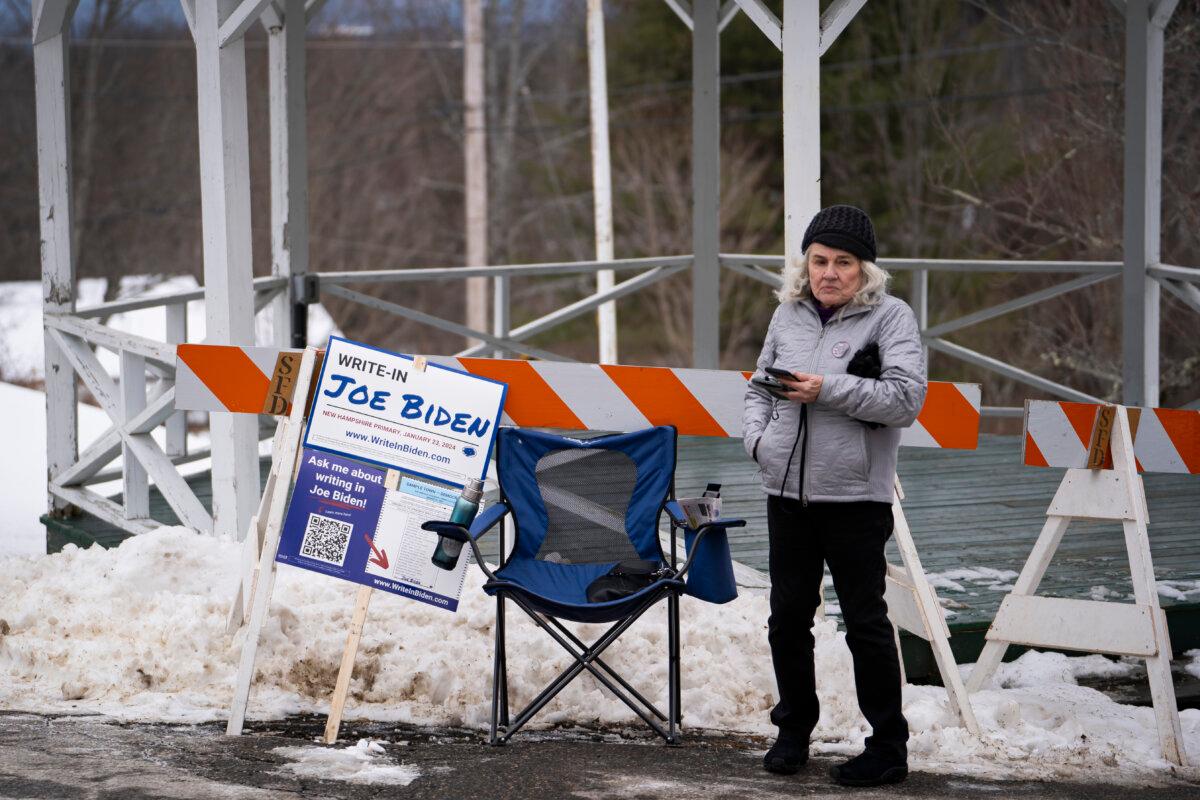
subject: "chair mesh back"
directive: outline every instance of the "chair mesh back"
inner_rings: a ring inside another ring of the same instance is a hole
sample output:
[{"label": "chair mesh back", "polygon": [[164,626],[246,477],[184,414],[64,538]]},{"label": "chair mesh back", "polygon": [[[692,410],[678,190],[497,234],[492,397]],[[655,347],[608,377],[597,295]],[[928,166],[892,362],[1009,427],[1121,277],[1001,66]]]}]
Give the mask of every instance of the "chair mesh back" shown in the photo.
[{"label": "chair mesh back", "polygon": [[537,484],[548,516],[546,534],[536,555],[537,559],[559,563],[579,564],[612,562],[640,558],[626,531],[627,510],[637,479],[637,468],[632,458],[620,451],[604,450],[557,449],[546,453],[538,460],[535,471]]}]

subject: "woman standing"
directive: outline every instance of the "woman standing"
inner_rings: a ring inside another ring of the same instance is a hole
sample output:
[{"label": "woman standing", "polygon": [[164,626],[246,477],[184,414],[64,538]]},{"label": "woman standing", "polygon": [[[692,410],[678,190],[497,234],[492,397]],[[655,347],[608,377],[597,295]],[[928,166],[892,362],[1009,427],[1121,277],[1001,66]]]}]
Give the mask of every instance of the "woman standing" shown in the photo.
[{"label": "woman standing", "polygon": [[875,265],[876,247],[873,226],[866,212],[851,206],[832,206],[817,213],[803,238],[803,263],[785,267],[779,298],[757,365],[756,378],[762,378],[769,366],[790,373],[775,397],[751,384],[745,397],[744,446],[759,465],[768,502],[770,600],[769,639],[780,699],[770,715],[780,734],[763,760],[766,770],[791,775],[807,762],[809,737],[820,716],[815,684],[812,625],[821,594],[824,563],[828,565],[839,600],[853,662],[859,707],[873,729],[862,754],[830,770],[832,778],[845,785],[866,786],[902,781],[907,775],[907,723],[902,713],[899,659],[884,597],[886,566],[884,546],[893,528],[891,503],[901,429],[914,421],[925,399],[926,368],[918,325],[910,307],[887,293],[888,274]]}]

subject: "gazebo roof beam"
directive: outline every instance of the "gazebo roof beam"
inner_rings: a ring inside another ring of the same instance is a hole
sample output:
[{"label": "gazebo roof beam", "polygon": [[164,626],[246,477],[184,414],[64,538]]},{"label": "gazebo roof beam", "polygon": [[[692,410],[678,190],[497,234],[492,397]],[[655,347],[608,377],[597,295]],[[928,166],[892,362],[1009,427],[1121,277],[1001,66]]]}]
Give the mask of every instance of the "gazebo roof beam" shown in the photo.
[{"label": "gazebo roof beam", "polygon": [[782,24],[778,17],[760,0],[736,0],[737,4],[772,43],[778,49],[782,50]]},{"label": "gazebo roof beam", "polygon": [[727,0],[720,9],[718,25],[718,32],[722,32],[737,15],[741,9],[735,0]]},{"label": "gazebo roof beam", "polygon": [[77,0],[34,0],[32,11],[32,43],[37,44],[45,41],[62,32],[65,24],[72,16]]},{"label": "gazebo roof beam", "polygon": [[1153,5],[1151,13],[1151,23],[1152,25],[1164,30],[1169,22],[1178,4],[1178,0],[1159,0]]},{"label": "gazebo roof beam", "polygon": [[218,36],[218,46],[222,48],[241,37],[260,16],[266,8],[271,4],[271,0],[243,0],[221,24]]},{"label": "gazebo roof beam", "polygon": [[820,25],[820,42],[819,52],[822,57],[841,33],[854,18],[865,4],[867,0],[834,0],[821,16]]},{"label": "gazebo roof beam", "polygon": [[194,6],[195,0],[180,0],[180,4],[187,24],[192,36],[193,40],[195,40],[196,29],[195,24],[195,8]]},{"label": "gazebo roof beam", "polygon": [[307,0],[305,8],[306,22],[311,20],[321,9],[325,4],[327,0]]},{"label": "gazebo roof beam", "polygon": [[693,31],[694,27],[689,0],[663,0],[666,4],[680,19],[689,29]]}]

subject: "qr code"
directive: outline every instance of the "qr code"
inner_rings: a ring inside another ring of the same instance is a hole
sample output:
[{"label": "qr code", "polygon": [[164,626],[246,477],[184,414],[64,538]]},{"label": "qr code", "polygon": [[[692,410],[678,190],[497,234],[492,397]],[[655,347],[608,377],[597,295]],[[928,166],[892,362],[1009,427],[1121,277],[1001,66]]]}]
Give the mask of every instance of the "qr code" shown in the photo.
[{"label": "qr code", "polygon": [[353,528],[352,523],[342,521],[311,512],[300,549],[301,555],[339,566],[343,565],[348,549]]}]

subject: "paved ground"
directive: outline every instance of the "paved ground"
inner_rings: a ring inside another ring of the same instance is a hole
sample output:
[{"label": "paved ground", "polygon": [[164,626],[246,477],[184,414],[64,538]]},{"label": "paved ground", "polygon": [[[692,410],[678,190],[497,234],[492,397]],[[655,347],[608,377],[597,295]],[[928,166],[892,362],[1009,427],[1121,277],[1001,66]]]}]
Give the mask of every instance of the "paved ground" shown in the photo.
[{"label": "paved ground", "polygon": [[825,773],[831,761],[818,759],[799,775],[786,778],[768,775],[758,767],[764,742],[748,739],[693,740],[680,748],[669,748],[648,739],[624,740],[617,734],[562,733],[519,740],[504,748],[489,748],[476,733],[415,731],[391,726],[344,730],[349,739],[368,734],[392,741],[379,758],[417,767],[421,775],[408,786],[375,786],[297,777],[286,772],[287,758],[272,751],[281,747],[310,746],[322,727],[323,719],[295,720],[282,724],[260,725],[241,738],[225,738],[222,726],[117,725],[89,717],[47,717],[0,712],[0,798],[148,800],[152,798],[220,798],[264,800],[271,798],[533,798],[540,800],[559,798],[788,798],[792,797],[931,798],[1074,798],[1125,800],[1133,790],[1140,800],[1182,800],[1200,795],[1200,785],[1161,788],[1028,782],[997,782],[915,773],[904,785],[877,790],[849,790],[831,785]]}]

